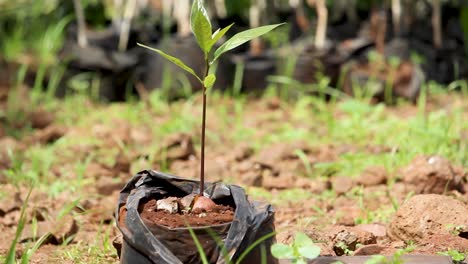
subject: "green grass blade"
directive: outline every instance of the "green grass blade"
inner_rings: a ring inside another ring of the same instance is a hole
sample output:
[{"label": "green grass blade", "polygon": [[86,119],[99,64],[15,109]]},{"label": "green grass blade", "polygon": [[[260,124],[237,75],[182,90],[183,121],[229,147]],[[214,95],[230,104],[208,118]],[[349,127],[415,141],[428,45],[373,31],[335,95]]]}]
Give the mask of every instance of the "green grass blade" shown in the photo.
[{"label": "green grass blade", "polygon": [[32,256],[46,240],[51,234],[50,233],[46,233],[38,240],[36,242],[33,247],[27,250],[25,254],[24,253],[21,259],[21,264],[27,264],[29,263]]},{"label": "green grass blade", "polygon": [[201,260],[203,264],[209,264],[208,260],[207,259],[206,255],[202,246],[195,233],[191,227],[187,225],[191,236],[194,241],[198,251],[200,255]]},{"label": "green grass blade", "polygon": [[276,232],[272,232],[263,236],[250,245],[240,256],[236,262],[236,264],[238,264],[242,263],[243,259],[257,246],[266,240],[276,235]]},{"label": "green grass blade", "polygon": [[26,210],[29,199],[32,192],[32,186],[29,190],[25,200],[23,202],[22,206],[19,220],[15,236],[12,242],[8,251],[6,260],[5,264],[15,264],[16,262],[16,256],[15,258],[16,250],[16,246],[21,235],[24,229],[26,223],[25,210]]}]

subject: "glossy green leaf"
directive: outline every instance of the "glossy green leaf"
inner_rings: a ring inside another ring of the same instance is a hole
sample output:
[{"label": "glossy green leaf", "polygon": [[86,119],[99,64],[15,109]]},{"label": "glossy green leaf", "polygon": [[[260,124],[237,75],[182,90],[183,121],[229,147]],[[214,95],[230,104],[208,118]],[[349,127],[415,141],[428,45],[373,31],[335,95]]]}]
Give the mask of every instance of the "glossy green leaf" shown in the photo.
[{"label": "glossy green leaf", "polygon": [[261,36],[280,26],[284,24],[284,23],[280,24],[270,25],[247,30],[239,33],[235,35],[216,50],[214,55],[214,59],[212,62],[216,61],[222,54],[235,48],[251,40]]},{"label": "glossy green leaf", "polygon": [[206,54],[209,52],[212,46],[211,42],[212,40],[212,27],[206,10],[203,5],[203,0],[194,0],[192,7],[190,20],[192,32],[193,32],[200,47],[204,52]]},{"label": "glossy green leaf", "polygon": [[271,246],[271,252],[274,257],[280,259],[290,259],[294,257],[294,251],[292,247],[281,243],[276,243]]},{"label": "glossy green leaf", "polygon": [[216,78],[214,74],[209,74],[204,80],[204,86],[208,89],[210,89],[215,84]]},{"label": "glossy green leaf", "polygon": [[177,58],[173,57],[174,56],[169,55],[158,49],[152,48],[148,46],[138,43],[136,43],[140,46],[148,49],[158,53],[159,54],[182,69],[193,75],[195,77],[203,84],[203,82],[200,78],[194,71],[193,69],[188,66],[183,62]]},{"label": "glossy green leaf", "polygon": [[234,24],[233,22],[232,24],[222,29],[218,29],[213,35],[212,37],[210,49],[211,51],[211,47],[217,43],[229,30]]}]

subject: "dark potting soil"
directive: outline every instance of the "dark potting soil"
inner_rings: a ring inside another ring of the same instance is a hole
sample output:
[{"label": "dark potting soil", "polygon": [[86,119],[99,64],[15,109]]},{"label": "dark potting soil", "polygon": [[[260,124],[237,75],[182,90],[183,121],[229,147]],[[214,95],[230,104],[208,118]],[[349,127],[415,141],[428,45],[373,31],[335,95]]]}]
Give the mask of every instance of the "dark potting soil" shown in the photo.
[{"label": "dark potting soil", "polygon": [[143,205],[143,209],[140,213],[140,216],[144,219],[159,225],[165,226],[169,228],[194,227],[213,226],[232,222],[234,215],[234,210],[232,207],[223,205],[218,205],[206,212],[197,212],[172,214],[166,211],[161,210],[157,211],[156,208],[156,200],[152,199]]}]

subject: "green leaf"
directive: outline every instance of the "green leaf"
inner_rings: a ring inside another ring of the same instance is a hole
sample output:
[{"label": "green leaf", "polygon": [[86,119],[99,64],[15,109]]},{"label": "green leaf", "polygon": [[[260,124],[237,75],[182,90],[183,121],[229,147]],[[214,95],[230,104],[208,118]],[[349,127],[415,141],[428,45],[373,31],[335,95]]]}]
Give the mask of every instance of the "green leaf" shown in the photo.
[{"label": "green leaf", "polygon": [[312,259],[313,259],[319,256],[321,251],[320,247],[316,246],[311,238],[309,238],[306,234],[298,232],[295,236],[294,245],[300,255],[307,258]]},{"label": "green leaf", "polygon": [[212,88],[216,80],[216,78],[214,74],[209,74],[204,80],[204,86],[208,89]]},{"label": "green leaf", "polygon": [[211,49],[211,47],[219,41],[229,30],[234,24],[233,22],[232,24],[226,27],[221,30],[222,29],[219,29],[213,34],[211,42],[210,51]]},{"label": "green leaf", "polygon": [[295,235],[294,245],[297,247],[305,246],[314,245],[314,244],[313,240],[306,235],[306,234],[298,232]]},{"label": "green leaf", "polygon": [[278,259],[290,259],[294,257],[294,251],[292,247],[281,243],[276,243],[271,246],[271,252],[274,257]]},{"label": "green leaf", "polygon": [[235,35],[215,51],[214,57],[215,57],[213,61],[212,62],[216,61],[222,54],[239,46],[251,40],[261,36],[280,26],[284,24],[284,23],[280,24],[270,25],[247,30],[239,33]]},{"label": "green leaf", "polygon": [[198,79],[201,84],[203,84],[203,82],[200,78],[194,71],[193,69],[192,69],[179,59],[167,54],[162,51],[158,49],[152,48],[148,46],[138,43],[136,44],[138,45],[158,53],[159,54],[168,60],[184,70],[191,74]]},{"label": "green leaf", "polygon": [[192,32],[193,32],[197,40],[198,44],[205,54],[209,52],[212,46],[211,42],[212,40],[212,27],[206,10],[203,5],[203,0],[194,0],[192,7],[190,20]]},{"label": "green leaf", "polygon": [[303,246],[299,246],[297,249],[300,255],[304,257],[309,259],[313,259],[317,258],[320,254],[321,250],[320,247],[319,247],[315,245],[305,245]]}]

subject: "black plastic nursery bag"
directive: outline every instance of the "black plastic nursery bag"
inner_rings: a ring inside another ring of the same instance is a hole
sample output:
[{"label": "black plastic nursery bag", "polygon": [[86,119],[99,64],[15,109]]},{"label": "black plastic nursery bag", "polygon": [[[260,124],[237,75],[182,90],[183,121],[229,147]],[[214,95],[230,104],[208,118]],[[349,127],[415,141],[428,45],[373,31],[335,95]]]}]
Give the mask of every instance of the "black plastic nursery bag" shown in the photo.
[{"label": "black plastic nursery bag", "polygon": [[[117,225],[123,235],[123,244],[120,258],[122,263],[142,264],[153,263],[161,264],[202,263],[193,239],[189,232],[188,228],[169,228],[141,219],[139,212],[142,204],[150,199],[160,199],[171,196],[180,197],[199,192],[199,182],[185,179],[151,170],[139,172],[130,180],[120,193],[119,202],[116,214]],[[274,213],[270,205],[262,204],[248,201],[244,190],[239,186],[220,183],[207,183],[204,190],[212,200],[219,204],[229,204],[235,208],[234,219],[231,223],[207,227],[196,227],[192,228],[201,244],[210,263],[236,263],[239,258],[250,246],[261,238],[274,232]],[[262,263],[262,257],[268,263],[277,263],[276,259],[270,254],[270,247],[275,241],[273,234],[269,238],[260,243],[243,258],[241,263]],[[228,260],[226,260],[226,253],[223,254],[212,234],[208,233],[207,228],[214,232],[223,241]],[[126,209],[126,216],[121,219],[123,210],[124,205]]]}]

